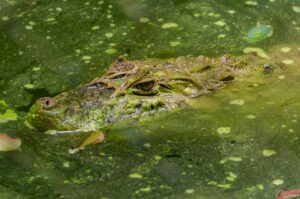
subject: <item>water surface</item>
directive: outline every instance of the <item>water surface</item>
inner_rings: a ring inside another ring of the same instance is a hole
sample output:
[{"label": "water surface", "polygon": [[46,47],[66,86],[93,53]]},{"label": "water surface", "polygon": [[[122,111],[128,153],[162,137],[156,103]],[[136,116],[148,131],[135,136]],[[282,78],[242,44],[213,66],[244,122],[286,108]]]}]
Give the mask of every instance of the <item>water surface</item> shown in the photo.
[{"label": "water surface", "polygon": [[[175,198],[275,198],[276,191],[300,188],[299,112],[300,108],[299,97],[300,87],[299,82],[300,24],[299,2],[295,0],[257,1],[220,1],[173,0],[159,1],[155,0],[87,1],[56,0],[42,1],[2,0],[0,4],[0,100],[4,100],[18,115],[18,120],[0,123],[0,132],[19,137],[23,140],[21,151],[0,152],[0,198]],[[71,136],[50,136],[30,129],[23,124],[23,118],[34,100],[42,96],[51,96],[85,83],[102,74],[110,62],[120,56],[130,59],[142,59],[148,57],[164,58],[190,55],[195,56],[202,54],[213,57],[228,53],[240,56],[246,47],[256,47],[264,50],[271,59],[264,59],[257,56],[244,57],[251,62],[274,63],[282,67],[271,74],[262,74],[231,86],[215,94],[197,99],[194,107],[162,114],[140,123],[130,123],[124,126],[112,128],[107,133],[108,138],[104,144],[90,147],[76,155],[69,154],[68,149],[78,144],[85,135]],[[247,32],[258,24],[267,24],[273,27],[273,35],[257,43],[249,44],[246,40]]]}]

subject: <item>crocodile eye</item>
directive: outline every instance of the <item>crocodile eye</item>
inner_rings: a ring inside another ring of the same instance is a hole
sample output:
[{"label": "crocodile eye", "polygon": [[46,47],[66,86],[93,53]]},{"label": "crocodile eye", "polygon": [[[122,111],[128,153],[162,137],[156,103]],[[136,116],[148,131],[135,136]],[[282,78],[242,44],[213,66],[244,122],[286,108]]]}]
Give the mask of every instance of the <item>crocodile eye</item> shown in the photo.
[{"label": "crocodile eye", "polygon": [[53,108],[56,104],[55,100],[49,97],[47,97],[39,99],[41,100],[41,106],[42,108],[47,110]]},{"label": "crocodile eye", "polygon": [[155,82],[153,81],[146,81],[148,82],[143,82],[138,84],[134,86],[135,88],[143,91],[151,91],[153,88],[155,84]]}]

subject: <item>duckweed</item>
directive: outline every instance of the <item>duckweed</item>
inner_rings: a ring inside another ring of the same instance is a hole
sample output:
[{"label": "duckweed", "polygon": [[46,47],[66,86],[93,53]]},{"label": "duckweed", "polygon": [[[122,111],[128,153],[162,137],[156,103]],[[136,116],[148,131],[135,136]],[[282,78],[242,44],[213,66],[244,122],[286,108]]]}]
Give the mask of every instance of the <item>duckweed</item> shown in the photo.
[{"label": "duckweed", "polygon": [[274,155],[278,153],[277,152],[273,150],[268,149],[264,149],[262,152],[263,156],[269,157]]},{"label": "duckweed", "polygon": [[177,28],[178,26],[178,24],[176,23],[170,22],[168,23],[164,23],[161,27],[162,29],[166,29]]}]

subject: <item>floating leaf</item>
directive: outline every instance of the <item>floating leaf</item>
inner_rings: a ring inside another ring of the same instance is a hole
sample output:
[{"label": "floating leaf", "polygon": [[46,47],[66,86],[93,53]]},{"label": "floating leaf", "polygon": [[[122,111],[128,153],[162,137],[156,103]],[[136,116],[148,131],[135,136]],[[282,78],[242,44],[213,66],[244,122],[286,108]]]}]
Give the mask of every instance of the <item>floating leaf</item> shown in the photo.
[{"label": "floating leaf", "polygon": [[5,134],[1,133],[0,134],[0,151],[6,151],[17,150],[21,145],[21,139],[17,138],[12,138]]},{"label": "floating leaf", "polygon": [[247,36],[246,38],[247,42],[252,43],[256,43],[265,39],[268,37],[272,36],[273,32],[273,27],[270,25],[265,25],[261,24],[254,27],[248,31]]},{"label": "floating leaf", "polygon": [[86,146],[93,144],[97,144],[103,142],[104,138],[104,133],[100,130],[98,131],[92,132],[80,145],[78,148],[72,149],[69,150],[69,153],[76,153],[80,150],[84,150]]}]

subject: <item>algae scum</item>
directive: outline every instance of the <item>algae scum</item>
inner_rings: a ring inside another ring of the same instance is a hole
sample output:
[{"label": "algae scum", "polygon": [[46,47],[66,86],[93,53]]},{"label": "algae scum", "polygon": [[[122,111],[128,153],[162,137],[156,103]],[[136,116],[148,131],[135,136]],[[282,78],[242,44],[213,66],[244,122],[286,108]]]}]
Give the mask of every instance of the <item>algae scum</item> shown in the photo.
[{"label": "algae scum", "polygon": [[[158,0],[84,1],[41,1],[1,0],[0,5],[0,133],[22,139],[21,150],[0,153],[0,198],[182,198],[275,198],[276,191],[300,188],[300,142],[299,138],[300,106],[299,100],[300,6],[297,0],[243,1],[200,1]],[[52,96],[88,82],[97,76],[101,76],[110,62],[121,55],[130,59],[142,59],[146,57],[164,58],[191,55],[218,56],[229,52],[237,56],[247,53],[253,54],[244,58],[249,62],[276,63],[281,69],[267,71],[244,82],[238,83],[212,95],[198,98],[196,107],[160,114],[141,123],[131,123],[108,130],[105,144],[92,146],[77,154],[69,154],[67,149],[77,145],[86,135],[73,135],[51,136],[29,129],[23,122],[25,114],[36,99],[43,96]]]}]

